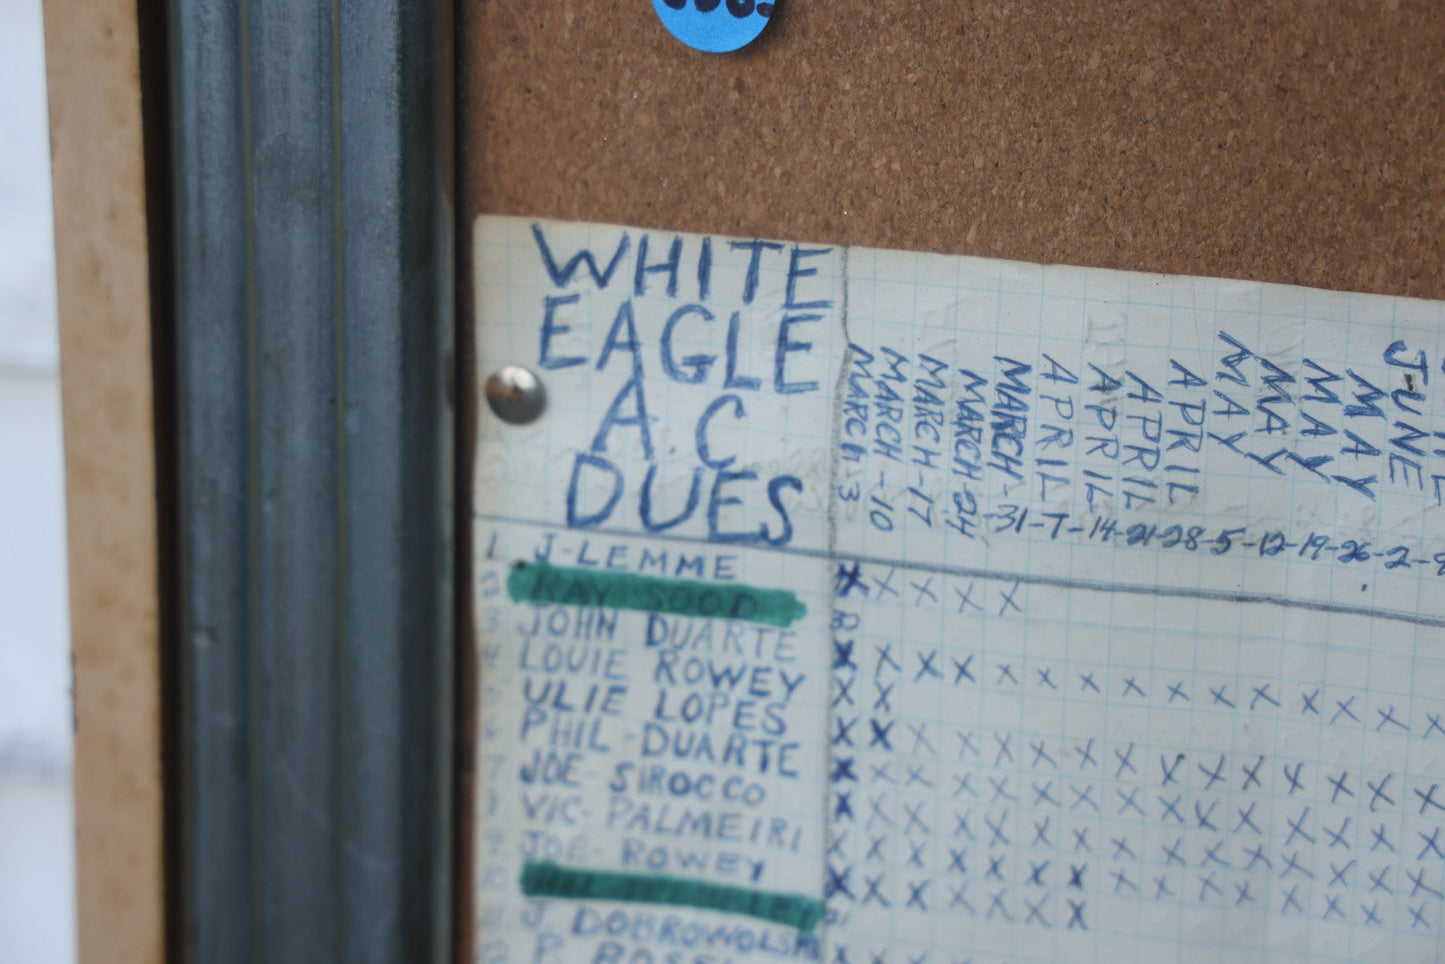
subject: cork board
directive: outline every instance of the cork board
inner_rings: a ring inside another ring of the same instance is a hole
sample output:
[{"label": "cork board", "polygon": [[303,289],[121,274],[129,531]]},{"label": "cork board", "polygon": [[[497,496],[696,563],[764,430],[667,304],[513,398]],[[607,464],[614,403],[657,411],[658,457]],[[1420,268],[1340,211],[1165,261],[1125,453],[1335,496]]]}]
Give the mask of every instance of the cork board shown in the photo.
[{"label": "cork board", "polygon": [[151,964],[165,958],[160,619],[150,281],[139,67],[141,39],[135,3],[46,0],[45,13],[57,257],[68,525],[70,611],[74,674],[77,906],[79,960]]},{"label": "cork board", "polygon": [[[763,38],[736,55],[707,55],[688,49],[668,35],[644,0],[624,4],[483,0],[457,6],[459,318],[471,318],[470,231],[478,214],[505,214],[1276,282],[1428,298],[1445,298],[1445,20],[1430,0],[1331,0],[1327,2],[1040,4],[781,0]],[[459,725],[460,814],[470,814],[471,722]],[[466,827],[458,831],[458,895],[470,895]],[[463,707],[476,708],[467,689],[476,656],[464,643],[459,660]],[[472,465],[470,410],[462,406],[458,465]],[[468,527],[458,528],[459,580],[471,579]],[[465,593],[461,593],[460,638],[474,636]],[[457,960],[470,960],[471,929],[461,925]],[[471,347],[463,342],[459,373],[469,378]],[[458,898],[458,920],[468,919],[470,900]]]},{"label": "cork board", "polygon": [[1329,2],[1042,4],[783,0],[762,39],[739,54],[706,56],[669,37],[647,4],[524,3],[494,0],[458,6],[462,225],[483,211],[1166,272],[1244,278],[1423,297],[1445,298],[1445,20],[1428,0]]}]

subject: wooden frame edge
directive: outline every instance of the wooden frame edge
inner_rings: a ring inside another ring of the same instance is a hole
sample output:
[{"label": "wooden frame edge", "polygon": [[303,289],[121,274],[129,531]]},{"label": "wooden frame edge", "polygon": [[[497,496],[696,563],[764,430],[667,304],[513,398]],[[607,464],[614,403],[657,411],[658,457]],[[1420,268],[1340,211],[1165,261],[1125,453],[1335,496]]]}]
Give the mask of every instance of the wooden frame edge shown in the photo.
[{"label": "wooden frame edge", "polygon": [[46,60],[49,92],[66,471],[70,609],[74,675],[76,860],[78,948],[81,962],[159,962],[165,958],[165,867],[162,748],[161,621],[152,310],[141,84],[141,13],[135,0],[44,0]]}]

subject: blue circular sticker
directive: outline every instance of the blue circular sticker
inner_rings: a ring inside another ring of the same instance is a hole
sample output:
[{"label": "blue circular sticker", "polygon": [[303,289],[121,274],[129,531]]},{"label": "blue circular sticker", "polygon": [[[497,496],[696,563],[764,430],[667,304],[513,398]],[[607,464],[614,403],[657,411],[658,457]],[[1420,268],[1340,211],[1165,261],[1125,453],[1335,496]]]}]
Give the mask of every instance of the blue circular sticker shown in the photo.
[{"label": "blue circular sticker", "polygon": [[735,51],[757,38],[769,22],[775,4],[766,0],[653,0],[655,10],[663,23],[672,34],[684,43],[698,50],[715,53]]}]

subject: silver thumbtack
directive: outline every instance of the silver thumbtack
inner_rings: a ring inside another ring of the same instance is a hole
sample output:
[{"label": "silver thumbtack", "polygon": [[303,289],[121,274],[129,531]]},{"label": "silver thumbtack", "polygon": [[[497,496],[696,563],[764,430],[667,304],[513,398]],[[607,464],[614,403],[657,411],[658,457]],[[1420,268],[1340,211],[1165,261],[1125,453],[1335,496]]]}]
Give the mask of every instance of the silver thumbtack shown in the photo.
[{"label": "silver thumbtack", "polygon": [[496,415],[504,421],[513,424],[527,424],[536,420],[544,410],[546,403],[546,394],[543,385],[534,373],[523,367],[515,365],[505,365],[490,376],[485,383],[485,393],[489,406]]}]

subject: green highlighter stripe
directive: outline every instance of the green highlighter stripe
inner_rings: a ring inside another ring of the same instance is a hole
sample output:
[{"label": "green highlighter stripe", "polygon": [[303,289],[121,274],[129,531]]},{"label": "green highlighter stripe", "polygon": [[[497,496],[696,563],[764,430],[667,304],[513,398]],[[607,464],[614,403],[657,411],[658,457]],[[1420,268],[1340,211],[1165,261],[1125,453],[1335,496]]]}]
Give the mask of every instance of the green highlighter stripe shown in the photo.
[{"label": "green highlighter stripe", "polygon": [[508,594],[512,601],[615,608],[642,612],[697,617],[743,620],[786,629],[806,614],[806,607],[792,591],[667,578],[598,569],[562,567],[541,563],[519,563],[512,568],[507,581]]},{"label": "green highlighter stripe", "polygon": [[580,900],[589,899],[697,908],[747,916],[773,923],[792,927],[805,934],[812,932],[825,913],[822,900],[799,895],[764,892],[741,887],[662,875],[602,871],[565,867],[548,861],[526,861],[520,880],[522,892],[529,897],[545,897]]}]

